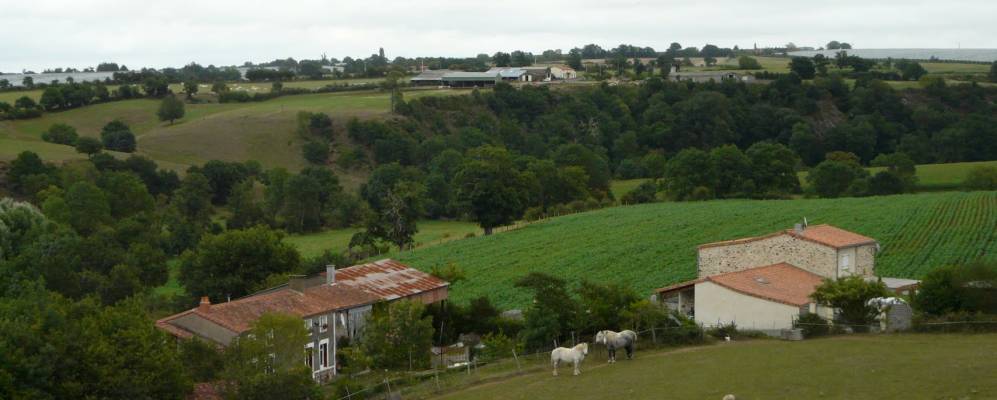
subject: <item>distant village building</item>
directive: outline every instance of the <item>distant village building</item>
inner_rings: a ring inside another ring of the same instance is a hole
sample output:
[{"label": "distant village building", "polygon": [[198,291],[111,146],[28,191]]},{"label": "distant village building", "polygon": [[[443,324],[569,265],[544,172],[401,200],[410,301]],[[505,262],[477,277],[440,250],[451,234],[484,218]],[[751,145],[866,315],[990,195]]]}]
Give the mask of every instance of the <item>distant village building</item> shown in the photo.
[{"label": "distant village building", "polygon": [[[834,318],[834,310],[817,305],[809,297],[824,279],[835,279],[848,276],[860,276],[875,280],[875,257],[880,245],[874,239],[829,225],[799,226],[794,228],[762,236],[699,245],[697,261],[697,279],[668,286],[656,290],[658,300],[692,317],[706,327],[734,323],[740,328],[760,330],[775,335],[784,329],[792,328],[793,323],[801,314],[814,313],[828,319]],[[918,281],[892,278],[881,278],[893,290],[914,290]]]},{"label": "distant village building", "polygon": [[366,319],[375,303],[402,300],[411,300],[429,304],[447,299],[449,284],[445,281],[392,260],[387,259],[337,270],[328,266],[326,272],[313,277],[294,277],[286,284],[229,302],[212,304],[205,296],[198,307],[158,320],[155,326],[179,339],[198,338],[225,347],[235,339],[247,333],[258,319],[266,313],[283,313],[300,317],[309,332],[309,342],[304,346],[311,354],[304,359],[316,379],[325,380],[336,374],[336,358],[338,341],[343,338],[355,339],[362,336]]}]

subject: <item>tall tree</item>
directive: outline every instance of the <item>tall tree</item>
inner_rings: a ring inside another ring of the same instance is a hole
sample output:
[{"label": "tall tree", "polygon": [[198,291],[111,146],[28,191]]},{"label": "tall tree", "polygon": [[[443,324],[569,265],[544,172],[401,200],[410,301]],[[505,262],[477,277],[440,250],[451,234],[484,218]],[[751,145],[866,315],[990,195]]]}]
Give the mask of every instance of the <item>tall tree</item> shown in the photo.
[{"label": "tall tree", "polygon": [[385,309],[377,310],[369,317],[365,330],[365,340],[361,343],[364,350],[372,359],[375,367],[400,369],[419,370],[427,367],[430,360],[430,352],[434,330],[431,317],[425,314],[425,307],[421,302],[413,301],[397,301],[388,304]]},{"label": "tall tree", "polygon": [[163,98],[158,109],[157,114],[160,121],[169,121],[171,125],[178,119],[182,119],[185,114],[185,107],[184,102],[172,95],[170,95]]},{"label": "tall tree", "polygon": [[293,400],[305,400],[322,398],[322,394],[307,365],[302,362],[304,355],[302,351],[308,340],[308,331],[303,327],[300,317],[284,314],[267,313],[254,322],[249,334],[242,337],[225,351],[222,377],[231,385],[225,385],[223,391],[227,398],[242,400],[259,400],[279,398]]},{"label": "tall tree", "polygon": [[218,302],[243,296],[272,274],[279,274],[297,270],[301,262],[300,256],[294,247],[283,242],[283,234],[263,226],[258,226],[243,230],[232,230],[216,235],[210,235],[203,238],[194,251],[185,253],[181,258],[179,279],[189,294],[196,296],[209,296],[213,301]]},{"label": "tall tree", "polygon": [[511,223],[522,214],[524,207],[524,186],[521,176],[507,151],[497,147],[485,146],[472,151],[454,179],[457,190],[457,198],[468,205],[472,217],[484,230],[486,235],[490,235],[495,227]]}]

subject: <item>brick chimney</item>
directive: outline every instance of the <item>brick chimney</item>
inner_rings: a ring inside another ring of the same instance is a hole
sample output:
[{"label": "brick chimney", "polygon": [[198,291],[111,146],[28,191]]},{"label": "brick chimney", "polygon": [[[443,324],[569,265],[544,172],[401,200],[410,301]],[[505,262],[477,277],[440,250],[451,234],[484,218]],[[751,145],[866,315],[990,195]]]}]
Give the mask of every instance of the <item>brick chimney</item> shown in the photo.
[{"label": "brick chimney", "polygon": [[326,284],[329,285],[335,283],[335,265],[326,265]]},{"label": "brick chimney", "polygon": [[200,302],[198,306],[198,311],[205,312],[209,311],[211,307],[211,303],[208,296],[202,296]]}]

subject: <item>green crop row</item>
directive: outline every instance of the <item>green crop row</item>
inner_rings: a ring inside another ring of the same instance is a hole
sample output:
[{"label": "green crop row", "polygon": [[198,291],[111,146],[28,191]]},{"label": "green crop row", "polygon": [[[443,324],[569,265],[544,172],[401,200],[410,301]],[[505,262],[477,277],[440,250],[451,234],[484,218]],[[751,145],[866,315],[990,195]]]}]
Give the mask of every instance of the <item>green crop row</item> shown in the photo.
[{"label": "green crop row", "polygon": [[584,279],[600,282],[614,282],[631,286],[642,295],[649,295],[652,289],[696,277],[696,245],[722,240],[760,235],[787,228],[806,217],[811,224],[828,223],[875,238],[881,243],[882,250],[877,257],[877,275],[916,278],[937,267],[978,258],[997,259],[997,192],[951,192],[860,198],[780,200],[734,200],[686,203],[663,203],[611,208],[557,218],[521,229],[485,237],[478,237],[407,252],[396,257],[426,271],[434,265],[454,262],[464,269],[468,279],[452,286],[451,297],[460,303],[478,296],[488,296],[501,307],[523,307],[529,303],[529,294],[514,287],[515,279],[533,271],[543,271],[575,282]]}]

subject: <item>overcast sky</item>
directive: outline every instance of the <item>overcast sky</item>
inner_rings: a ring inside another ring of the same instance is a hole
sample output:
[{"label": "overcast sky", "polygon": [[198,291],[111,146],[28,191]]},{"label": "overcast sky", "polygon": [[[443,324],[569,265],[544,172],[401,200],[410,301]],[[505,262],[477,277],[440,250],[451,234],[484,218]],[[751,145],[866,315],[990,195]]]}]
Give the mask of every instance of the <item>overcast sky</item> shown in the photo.
[{"label": "overcast sky", "polygon": [[609,48],[624,42],[664,50],[672,41],[697,48],[709,43],[724,47],[777,46],[791,41],[800,46],[821,46],[832,40],[852,42],[857,48],[997,48],[997,0],[919,1],[915,0],[751,1],[741,0],[683,1],[547,0],[456,1],[446,0],[303,0],[249,1],[210,0],[190,1],[104,0],[44,1],[0,0],[0,71],[11,72],[70,66],[80,68],[111,60],[133,68],[179,66],[194,61],[202,64],[229,65],[291,57],[301,58],[368,56],[383,45],[387,56],[469,56],[496,51],[562,49],[593,43]]}]

